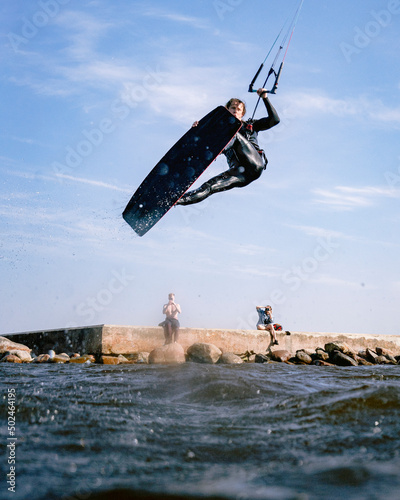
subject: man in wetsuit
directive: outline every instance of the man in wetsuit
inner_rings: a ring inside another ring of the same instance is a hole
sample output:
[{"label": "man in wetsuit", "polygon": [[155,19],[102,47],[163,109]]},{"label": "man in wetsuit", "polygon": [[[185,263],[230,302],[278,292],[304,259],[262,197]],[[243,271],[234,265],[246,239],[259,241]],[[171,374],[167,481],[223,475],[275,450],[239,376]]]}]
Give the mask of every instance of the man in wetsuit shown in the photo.
[{"label": "man in wetsuit", "polygon": [[[182,196],[176,205],[187,205],[197,203],[203,200],[212,194],[228,190],[233,188],[246,186],[261,176],[262,171],[266,168],[267,162],[264,152],[258,145],[258,132],[267,130],[278,124],[280,120],[278,115],[268,98],[266,89],[260,88],[257,92],[263,101],[267,110],[267,117],[255,120],[244,121],[239,131],[223,152],[227,159],[228,164],[230,168],[221,174],[210,179],[197,189],[189,192]],[[241,100],[232,97],[225,106],[237,119],[241,120],[246,112],[245,105]],[[193,126],[197,125],[196,121]]]}]

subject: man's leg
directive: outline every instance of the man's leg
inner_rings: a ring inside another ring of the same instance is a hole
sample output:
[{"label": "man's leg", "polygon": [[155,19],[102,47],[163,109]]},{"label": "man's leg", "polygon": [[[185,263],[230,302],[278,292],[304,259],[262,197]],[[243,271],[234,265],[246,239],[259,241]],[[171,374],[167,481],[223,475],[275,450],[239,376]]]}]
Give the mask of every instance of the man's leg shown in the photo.
[{"label": "man's leg", "polygon": [[274,344],[278,345],[278,342],[276,337],[276,333],[274,328],[272,324],[268,324],[267,327],[267,329],[270,333]]},{"label": "man's leg", "polygon": [[166,320],[164,328],[165,342],[165,344],[169,344],[172,343],[172,331],[171,322],[167,320]]},{"label": "man's leg", "polygon": [[197,189],[190,192],[182,196],[176,205],[185,205],[194,204],[202,201],[213,194],[229,190],[236,187],[243,187],[255,180],[260,176],[264,167],[264,163],[261,156],[250,142],[245,138],[238,133],[232,147],[239,161],[239,165],[226,171],[219,175],[212,178]]},{"label": "man's leg", "polygon": [[198,203],[202,201],[213,194],[231,189],[235,187],[242,187],[246,182],[243,176],[241,176],[237,169],[230,169],[217,176],[212,178],[197,189],[190,192],[182,196],[182,198],[176,203],[179,205],[186,205]]}]

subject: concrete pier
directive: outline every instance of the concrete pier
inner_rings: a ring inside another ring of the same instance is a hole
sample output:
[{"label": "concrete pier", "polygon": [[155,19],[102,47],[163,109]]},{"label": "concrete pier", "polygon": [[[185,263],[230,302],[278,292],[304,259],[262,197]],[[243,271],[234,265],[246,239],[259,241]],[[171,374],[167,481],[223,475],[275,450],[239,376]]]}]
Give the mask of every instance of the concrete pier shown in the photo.
[{"label": "concrete pier", "polygon": [[[66,352],[75,352],[99,355],[106,355],[131,354],[139,352],[149,352],[164,343],[163,331],[161,327],[106,325],[96,325],[83,327],[28,332],[2,335],[13,341],[28,346],[35,354],[45,353],[52,348],[56,353]],[[388,349],[395,355],[400,355],[400,335],[335,333],[287,332],[277,332],[279,346],[274,348],[285,349],[294,354],[298,349],[309,349],[313,350],[335,340],[345,342],[355,350],[380,347]],[[180,328],[179,342],[186,351],[189,346],[197,342],[201,342],[214,344],[224,352],[230,352],[241,354],[247,351],[253,351],[257,353],[265,352],[270,345],[270,336],[266,332],[254,330]]]}]

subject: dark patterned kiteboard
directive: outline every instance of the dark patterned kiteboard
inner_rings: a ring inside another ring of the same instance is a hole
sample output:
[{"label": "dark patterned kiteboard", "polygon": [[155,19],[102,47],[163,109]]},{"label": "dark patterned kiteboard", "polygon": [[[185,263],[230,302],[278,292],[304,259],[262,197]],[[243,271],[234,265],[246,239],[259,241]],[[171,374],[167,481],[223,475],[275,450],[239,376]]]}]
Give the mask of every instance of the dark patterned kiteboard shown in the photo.
[{"label": "dark patterned kiteboard", "polygon": [[190,129],[166,154],[151,171],[138,188],[127,205],[122,215],[125,220],[139,236],[142,236],[158,222],[183,195],[197,179],[224,149],[241,127],[241,122],[237,119],[223,106],[219,106],[199,121],[197,126]]}]

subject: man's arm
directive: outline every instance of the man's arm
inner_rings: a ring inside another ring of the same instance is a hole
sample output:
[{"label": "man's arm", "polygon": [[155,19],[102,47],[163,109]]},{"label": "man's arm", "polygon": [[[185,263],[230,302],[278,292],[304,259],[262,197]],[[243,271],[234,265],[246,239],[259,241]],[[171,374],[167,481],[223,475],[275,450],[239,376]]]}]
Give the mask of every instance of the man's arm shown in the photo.
[{"label": "man's arm", "polygon": [[267,117],[259,119],[254,122],[253,127],[256,132],[266,130],[271,128],[280,123],[280,119],[278,114],[276,110],[271,103],[268,97],[267,93],[265,89],[258,89],[264,92],[258,92],[263,101],[266,108],[268,114]]}]

